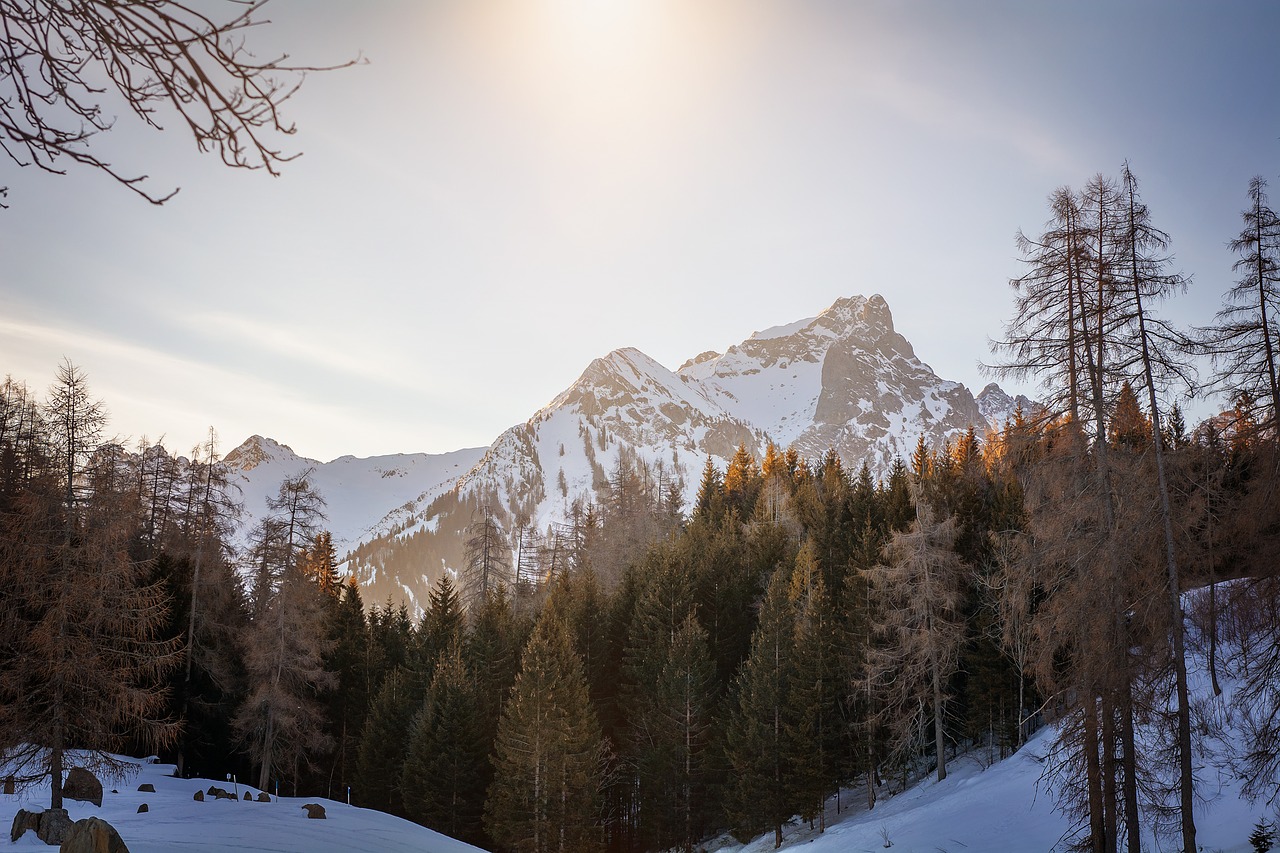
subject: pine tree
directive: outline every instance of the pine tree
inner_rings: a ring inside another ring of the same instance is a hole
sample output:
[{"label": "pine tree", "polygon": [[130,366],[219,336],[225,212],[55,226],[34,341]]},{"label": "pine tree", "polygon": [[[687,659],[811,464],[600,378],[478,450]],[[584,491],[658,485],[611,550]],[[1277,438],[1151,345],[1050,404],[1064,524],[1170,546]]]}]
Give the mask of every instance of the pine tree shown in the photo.
[{"label": "pine tree", "polygon": [[405,749],[415,714],[419,708],[419,693],[410,683],[409,673],[397,667],[386,678],[370,706],[361,735],[357,756],[358,801],[364,806],[403,816],[405,812],[401,794],[401,781],[406,754]]},{"label": "pine tree", "polygon": [[355,779],[356,752],[371,698],[369,662],[369,634],[359,587],[353,576],[345,586],[331,626],[331,651],[326,657],[325,668],[334,673],[337,687],[328,696],[328,716],[331,736],[336,743],[329,778],[338,780],[338,792],[353,784]]},{"label": "pine tree", "polygon": [[945,722],[950,693],[949,681],[957,669],[960,646],[964,638],[964,626],[961,616],[965,567],[955,551],[956,518],[939,519],[928,502],[917,503],[917,519],[909,531],[895,533],[884,549],[887,562],[873,572],[872,579],[881,603],[881,629],[889,641],[876,650],[876,668],[879,673],[892,676],[887,698],[901,744],[906,744],[921,714],[927,713],[933,722],[935,756],[938,782],[946,779]]},{"label": "pine tree", "polygon": [[499,723],[494,756],[495,778],[489,788],[485,808],[485,827],[492,838],[504,849],[537,853],[553,851],[590,851],[600,849],[600,792],[602,785],[602,741],[579,661],[562,624],[552,617],[539,620],[521,660],[521,669]]},{"label": "pine tree", "polygon": [[744,444],[740,444],[730,462],[724,477],[724,489],[725,503],[728,510],[737,513],[739,519],[748,519],[752,516],[763,482],[759,468],[755,459]]},{"label": "pine tree", "polygon": [[[499,590],[476,611],[471,611],[463,652],[466,669],[473,681],[478,720],[481,726],[483,743],[492,744],[496,738],[498,723],[519,669],[521,651],[527,639],[527,623],[514,615],[503,590]],[[492,777],[492,765],[483,768],[486,790]]]},{"label": "pine tree", "polygon": [[789,785],[791,746],[785,724],[794,658],[794,612],[788,593],[791,571],[780,567],[774,574],[760,612],[759,622],[751,641],[751,651],[733,685],[725,748],[733,773],[726,799],[727,818],[734,835],[744,842],[770,827],[774,830],[775,849],[782,845],[782,824],[795,812],[796,799]]},{"label": "pine tree", "polygon": [[838,764],[843,737],[839,708],[839,699],[842,682],[837,660],[839,649],[838,619],[835,607],[810,545],[807,541],[798,554],[790,584],[789,595],[795,608],[794,666],[786,714],[786,729],[790,747],[789,768],[792,789],[799,804],[801,817],[811,822],[817,817],[820,831],[825,831],[825,803],[827,795],[839,786]]},{"label": "pine tree", "polygon": [[433,669],[434,676],[426,698],[413,724],[406,750],[400,786],[406,817],[452,837],[475,843],[483,842],[479,829],[483,812],[486,751],[489,745],[483,738],[477,712],[473,681],[464,669],[459,638],[455,638],[450,647],[443,652]]},{"label": "pine tree", "polygon": [[303,560],[307,544],[314,538],[323,500],[311,486],[308,472],[282,482],[277,497],[267,502],[274,515],[262,521],[257,539],[252,600],[253,619],[247,639],[246,666],[250,684],[249,695],[234,722],[259,769],[258,788],[267,789],[274,774],[291,773],[296,781],[299,765],[310,767],[315,756],[330,747],[320,695],[336,683],[324,660],[329,648],[330,599],[305,572]]},{"label": "pine tree", "polygon": [[468,529],[465,562],[461,580],[463,598],[468,608],[473,608],[484,602],[500,588],[508,586],[511,582],[511,559],[510,550],[505,541],[501,525],[485,506],[479,519],[475,520]]},{"label": "pine tree", "polygon": [[440,578],[429,594],[427,610],[413,635],[412,666],[420,683],[430,684],[434,676],[434,665],[452,645],[463,640],[463,616],[460,599],[450,575],[446,572]]},{"label": "pine tree", "polygon": [[336,601],[342,593],[342,584],[337,569],[337,557],[330,532],[325,530],[316,534],[309,546],[304,551],[301,558],[304,573],[328,596]]},{"label": "pine tree", "polygon": [[642,578],[629,629],[623,664],[622,704],[627,720],[626,758],[635,769],[640,834],[648,846],[665,847],[679,840],[681,826],[672,779],[681,749],[678,732],[668,724],[672,710],[667,703],[674,698],[665,693],[664,673],[668,667],[674,638],[695,608],[689,575],[670,547],[651,550],[641,570],[635,573]]},{"label": "pine tree", "polygon": [[1229,247],[1240,256],[1232,268],[1242,276],[1225,294],[1223,308],[1217,313],[1215,325],[1198,330],[1200,350],[1213,356],[1216,368],[1211,387],[1225,389],[1232,398],[1244,392],[1269,402],[1270,413],[1266,421],[1272,435],[1278,435],[1277,421],[1280,417],[1280,382],[1276,365],[1280,340],[1277,335],[1277,319],[1280,314],[1280,216],[1268,206],[1265,180],[1256,175],[1249,183],[1250,207],[1241,214],[1245,225]]},{"label": "pine tree", "polygon": [[1127,381],[1122,384],[1109,425],[1109,441],[1119,448],[1135,451],[1141,451],[1152,445],[1151,422],[1143,412],[1131,385]]},{"label": "pine tree", "polygon": [[84,373],[64,360],[39,422],[28,425],[34,433],[21,483],[0,510],[0,587],[6,591],[0,622],[0,646],[7,650],[0,660],[0,755],[24,783],[49,780],[52,808],[62,808],[63,757],[66,749],[85,749],[79,760],[94,770],[118,773],[122,769],[111,756],[130,742],[158,748],[172,744],[178,725],[164,716],[163,678],[178,662],[178,641],[162,633],[170,623],[169,602],[161,584],[150,582],[151,566],[130,556],[129,546],[141,523],[135,495],[124,490],[115,449],[98,445],[106,417],[104,406],[92,400]]},{"label": "pine tree", "polygon": [[703,832],[708,815],[713,714],[715,709],[715,675],[707,644],[705,632],[691,613],[674,635],[655,692],[655,706],[661,710],[661,716],[655,719],[655,738],[671,747],[665,752],[670,764],[667,781],[671,788],[672,809],[669,839],[690,853]]}]

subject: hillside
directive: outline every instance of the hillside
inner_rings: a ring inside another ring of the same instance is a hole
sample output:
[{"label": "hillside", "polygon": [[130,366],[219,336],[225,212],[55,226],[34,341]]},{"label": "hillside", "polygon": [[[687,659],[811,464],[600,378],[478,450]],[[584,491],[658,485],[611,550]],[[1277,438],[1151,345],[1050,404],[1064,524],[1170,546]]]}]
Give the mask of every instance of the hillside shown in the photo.
[{"label": "hillside", "polygon": [[895,457],[907,458],[920,438],[935,449],[973,426],[979,434],[1002,425],[1027,398],[1009,396],[993,383],[976,396],[962,384],[942,378],[917,357],[911,344],[894,326],[891,311],[881,295],[843,297],[818,315],[755,333],[722,352],[706,351],[673,371],[635,348],[621,348],[591,362],[578,379],[527,420],[505,431],[488,447],[432,456],[422,454],[358,459],[344,456],[327,464],[301,458],[279,442],[256,435],[227,455],[238,471],[249,524],[257,520],[283,477],[312,469],[314,484],[328,502],[328,524],[347,572],[360,580],[368,603],[405,601],[413,611],[422,608],[428,590],[445,571],[456,573],[463,564],[466,529],[488,511],[507,531],[514,552],[517,527],[541,538],[570,515],[574,503],[599,502],[602,489],[621,462],[643,466],[662,490],[674,490],[688,507],[693,501],[704,462],[709,458],[723,470],[739,445],[760,458],[769,442],[815,460],[833,449],[853,471],[866,462],[877,477],[886,475]]},{"label": "hillside", "polygon": [[[257,802],[258,789],[224,780],[173,778],[173,766],[131,759],[127,778],[111,781],[104,779],[103,807],[70,800],[64,802],[72,821],[96,815],[115,827],[131,853],[172,853],[175,849],[195,853],[230,853],[249,850],[258,853],[466,853],[479,849],[400,818],[322,798],[277,797],[271,803]],[[0,796],[0,822],[9,827],[18,809],[41,810],[49,803],[47,791]],[[206,798],[202,803],[192,799],[196,791],[207,791],[212,785],[255,797],[255,801]],[[29,831],[9,848],[16,850],[52,850]],[[302,807],[304,803],[320,803],[327,813],[324,820],[309,820]],[[156,791],[144,793],[136,789],[149,782]],[[149,805],[146,813],[137,813],[141,803]]]}]

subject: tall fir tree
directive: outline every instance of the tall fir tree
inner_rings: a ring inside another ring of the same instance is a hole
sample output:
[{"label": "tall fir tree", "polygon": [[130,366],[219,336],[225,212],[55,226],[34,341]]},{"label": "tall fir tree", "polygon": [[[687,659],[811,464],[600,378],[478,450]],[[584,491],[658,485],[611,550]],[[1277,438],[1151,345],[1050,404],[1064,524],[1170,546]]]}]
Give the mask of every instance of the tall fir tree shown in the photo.
[{"label": "tall fir tree", "polygon": [[406,759],[406,746],[414,718],[420,706],[421,692],[411,681],[410,673],[396,667],[384,680],[369,709],[361,735],[357,756],[358,801],[365,806],[398,815],[405,815],[401,786],[403,766]]},{"label": "tall fir tree", "polygon": [[495,777],[488,790],[485,811],[485,829],[501,848],[522,853],[549,853],[553,851],[593,851],[601,848],[600,791],[603,785],[603,744],[579,661],[564,626],[557,618],[543,618],[538,622],[521,659],[521,668],[499,722],[494,755]]},{"label": "tall fir tree", "polygon": [[433,668],[434,674],[427,696],[414,722],[407,744],[400,786],[405,814],[408,818],[454,838],[477,844],[485,842],[480,830],[485,791],[484,786],[487,743],[478,720],[474,683],[466,672],[462,658],[460,637],[455,637]]},{"label": "tall fir tree", "polygon": [[782,824],[794,814],[797,803],[789,781],[791,745],[785,725],[794,663],[794,608],[789,596],[790,569],[782,566],[774,574],[760,611],[758,625],[752,638],[751,650],[734,683],[726,734],[726,752],[733,774],[726,796],[726,814],[735,836],[744,841],[770,828],[774,831],[775,850],[782,845]]}]

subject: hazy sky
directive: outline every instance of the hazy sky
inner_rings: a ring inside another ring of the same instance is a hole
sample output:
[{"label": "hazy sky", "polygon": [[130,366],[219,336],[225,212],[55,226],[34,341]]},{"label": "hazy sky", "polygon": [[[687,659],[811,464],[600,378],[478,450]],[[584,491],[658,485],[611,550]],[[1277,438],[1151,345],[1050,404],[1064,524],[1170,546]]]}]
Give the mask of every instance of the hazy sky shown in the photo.
[{"label": "hazy sky", "polygon": [[1250,176],[1263,174],[1280,202],[1280,5],[1273,2],[767,2],[759,0],[387,0],[367,3],[272,0],[254,44],[262,55],[285,51],[300,63],[338,62],[362,53],[369,64],[310,77],[285,112],[299,130],[282,144],[305,153],[277,178],[226,169],[179,133],[141,130],[126,115],[101,142],[124,172],[148,172],[155,190],[181,185],[177,198],[156,209],[99,175],[74,168],[62,179],[0,164],[11,210],[0,212],[0,370],[43,390],[64,354],[86,370],[120,437],[164,437],[169,448],[184,452],[214,425],[226,451],[254,432],[271,436],[314,458],[483,446],[545,404],[599,355],[633,345],[673,369],[704,349],[722,350],[755,330],[816,314],[842,295],[883,293],[901,331],[939,375],[980,389],[988,380],[976,367],[1010,313],[1015,229],[1040,230],[1051,190],[1132,164],[1157,224],[1172,234],[1177,267],[1196,278],[1190,292],[1162,310],[1182,323],[1209,321],[1232,277],[1226,242],[1238,232]]}]

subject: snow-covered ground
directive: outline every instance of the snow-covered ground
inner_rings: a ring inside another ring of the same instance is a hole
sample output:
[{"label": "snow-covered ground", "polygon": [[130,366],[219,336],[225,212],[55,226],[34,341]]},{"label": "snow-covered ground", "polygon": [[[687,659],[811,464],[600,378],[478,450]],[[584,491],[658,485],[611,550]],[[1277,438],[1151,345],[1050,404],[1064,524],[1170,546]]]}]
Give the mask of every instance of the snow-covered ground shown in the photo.
[{"label": "snow-covered ground", "polygon": [[[785,829],[783,849],[801,849],[807,853],[885,853],[982,853],[1028,853],[1066,849],[1063,836],[1070,829],[1067,819],[1055,811],[1053,795],[1040,781],[1043,757],[1057,732],[1051,726],[1041,730],[1014,756],[985,768],[977,756],[964,757],[948,765],[948,778],[939,784],[930,777],[899,795],[881,799],[873,810],[867,811],[864,791],[845,792],[843,814],[836,815],[834,799],[828,805],[826,832],[821,834],[799,820]],[[1214,800],[1197,811],[1197,841],[1204,853],[1252,853],[1247,838],[1260,817],[1274,818],[1262,804],[1251,805],[1239,797],[1237,788],[1229,784],[1219,790],[1216,776],[1213,787]],[[772,831],[741,846],[726,837],[708,848],[720,853],[766,853],[773,850]],[[1174,839],[1154,839],[1148,831],[1144,838],[1144,851],[1171,853],[1179,848]]]},{"label": "snow-covered ground", "polygon": [[[230,853],[237,850],[264,853],[472,853],[478,849],[397,817],[320,798],[280,798],[269,803],[208,798],[203,802],[193,800],[194,793],[214,785],[232,791],[231,782],[173,778],[173,765],[137,763],[127,780],[105,781],[102,808],[70,800],[64,801],[72,821],[97,815],[115,827],[132,853]],[[0,796],[0,827],[9,828],[18,809],[41,810],[49,805],[47,786],[21,794]],[[30,831],[8,850],[51,850]],[[307,819],[303,803],[317,803],[325,807],[325,820]],[[145,782],[154,785],[155,793],[142,793],[136,789]],[[240,784],[237,788],[241,796],[247,789],[255,799],[259,790]],[[147,813],[137,813],[141,803],[149,804]]]},{"label": "snow-covered ground", "polygon": [[[983,755],[969,754],[948,763],[948,778],[940,784],[931,776],[895,796],[882,798],[871,812],[866,809],[865,790],[843,792],[843,814],[836,815],[834,798],[828,803],[826,832],[821,834],[798,820],[785,829],[783,849],[802,849],[807,853],[939,853],[1026,853],[1067,850],[1070,821],[1055,810],[1054,793],[1042,779],[1045,756],[1058,732],[1054,726],[1046,726],[1012,757],[987,765]],[[1230,649],[1219,649],[1222,697],[1212,697],[1203,643],[1193,623],[1188,624],[1188,672],[1192,703],[1226,724],[1222,738],[1200,738],[1195,750],[1197,846],[1205,853],[1253,853],[1248,838],[1258,820],[1277,821],[1277,810],[1262,802],[1250,803],[1241,795],[1241,786],[1229,770],[1227,750],[1244,737],[1221,711],[1230,701],[1238,682],[1230,674],[1234,664]],[[717,853],[765,853],[774,849],[772,831],[741,846],[727,836],[707,847]],[[1180,849],[1180,838],[1155,837],[1149,814],[1143,814],[1143,850],[1152,853],[1171,853]],[[1151,731],[1139,731],[1139,750],[1152,755]],[[1188,592],[1183,599],[1189,612],[1204,589]]]}]

